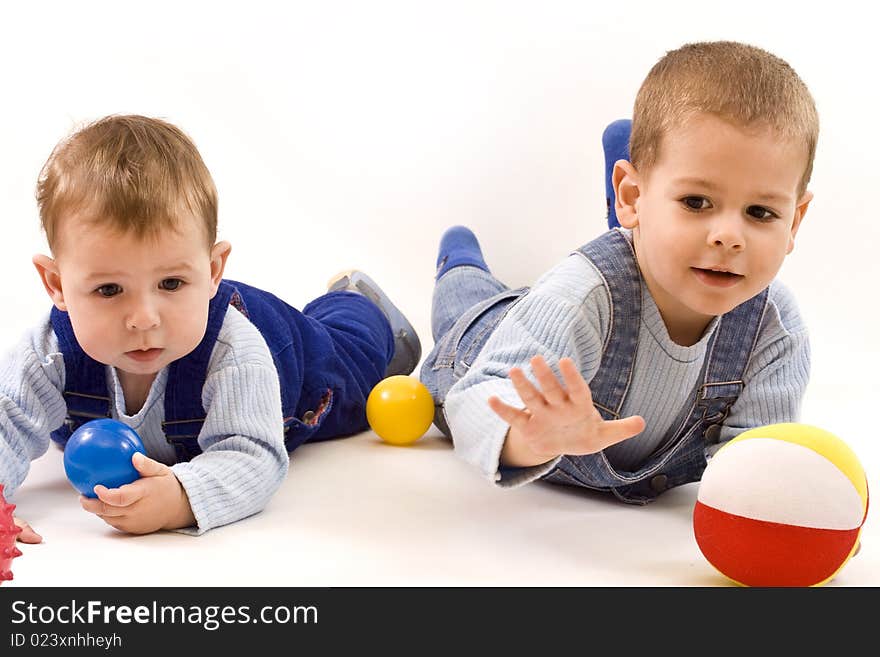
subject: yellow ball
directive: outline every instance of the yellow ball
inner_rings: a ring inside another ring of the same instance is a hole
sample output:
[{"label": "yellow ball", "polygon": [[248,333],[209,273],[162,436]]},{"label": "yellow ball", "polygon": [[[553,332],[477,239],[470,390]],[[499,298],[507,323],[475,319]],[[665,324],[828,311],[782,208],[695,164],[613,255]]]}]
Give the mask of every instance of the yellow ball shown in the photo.
[{"label": "yellow ball", "polygon": [[370,426],[377,435],[386,442],[395,445],[408,445],[419,439],[431,426],[434,415],[434,402],[428,389],[416,378],[404,375],[394,375],[386,378],[378,383],[369,394],[366,405],[366,415]]}]

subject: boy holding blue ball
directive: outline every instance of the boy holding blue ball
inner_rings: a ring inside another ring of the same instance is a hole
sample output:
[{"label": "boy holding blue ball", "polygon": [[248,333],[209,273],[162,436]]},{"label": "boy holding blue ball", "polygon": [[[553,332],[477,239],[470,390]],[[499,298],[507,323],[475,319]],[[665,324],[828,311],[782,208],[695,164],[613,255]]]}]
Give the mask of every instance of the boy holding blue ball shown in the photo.
[{"label": "boy holding blue ball", "polygon": [[691,43],[666,54],[650,71],[636,96],[628,159],[611,160],[614,210],[620,225],[577,250],[540,278],[531,289],[510,290],[490,273],[475,235],[463,225],[449,229],[440,241],[432,315],[434,349],[422,365],[421,378],[436,400],[435,424],[452,438],[456,452],[496,485],[509,488],[537,480],[609,492],[627,503],[645,504],[672,487],[699,480],[710,456],[724,442],[751,427],[797,421],[810,367],[808,334],[791,292],[775,278],[786,255],[790,253],[813,194],[807,190],[818,136],[818,116],[808,88],[786,62],[761,49],[735,42]]},{"label": "boy holding blue ball", "polygon": [[[212,179],[193,142],[177,127],[160,120],[139,116],[109,116],[81,129],[57,145],[40,174],[37,193],[41,219],[52,255],[37,255],[32,259],[55,308],[0,364],[0,481],[10,496],[26,477],[30,461],[44,454],[52,440],[63,446],[73,431],[90,419],[111,416],[137,431],[147,452],[132,457],[140,479],[118,488],[95,487],[96,499],[81,497],[82,507],[121,531],[139,534],[170,528],[197,534],[261,511],[289,471],[288,453],[305,442],[353,434],[366,429],[365,404],[371,388],[385,376],[411,373],[421,357],[420,342],[412,326],[376,284],[362,272],[350,271],[332,280],[327,293],[313,300],[300,312],[266,291],[222,278],[231,244],[216,240],[217,196]],[[41,537],[21,520],[19,541],[39,542]]]}]

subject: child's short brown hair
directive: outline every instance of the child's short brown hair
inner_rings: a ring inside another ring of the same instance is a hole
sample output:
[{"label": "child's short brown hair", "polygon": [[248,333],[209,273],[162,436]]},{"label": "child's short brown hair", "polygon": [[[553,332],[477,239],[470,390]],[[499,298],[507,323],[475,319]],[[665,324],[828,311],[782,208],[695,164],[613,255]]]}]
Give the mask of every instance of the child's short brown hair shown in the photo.
[{"label": "child's short brown hair", "polygon": [[174,228],[187,212],[203,222],[209,249],[216,239],[217,211],[217,192],[211,176],[193,142],[177,127],[161,120],[137,115],[111,115],[84,126],[57,145],[41,170],[36,193],[42,225],[53,253],[57,245],[59,222],[62,216],[74,214],[140,237],[155,236],[161,229]]},{"label": "child's short brown hair", "polygon": [[760,48],[736,42],[719,41],[688,44],[669,52],[655,64],[641,85],[635,101],[630,142],[630,161],[637,170],[648,169],[658,161],[660,145],[665,134],[682,125],[695,113],[709,113],[743,127],[767,127],[783,138],[799,141],[806,146],[807,159],[799,190],[802,194],[810,180],[818,136],[819,122],[813,98],[803,81],[785,61]]}]

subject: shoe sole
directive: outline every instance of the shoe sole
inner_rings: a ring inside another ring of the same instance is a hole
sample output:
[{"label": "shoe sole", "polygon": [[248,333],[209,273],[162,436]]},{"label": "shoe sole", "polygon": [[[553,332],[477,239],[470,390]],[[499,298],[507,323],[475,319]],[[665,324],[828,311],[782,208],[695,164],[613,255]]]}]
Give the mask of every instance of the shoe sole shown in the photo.
[{"label": "shoe sole", "polygon": [[410,374],[417,366],[421,358],[421,345],[416,331],[407,319],[374,281],[360,270],[349,270],[340,273],[330,279],[327,286],[328,291],[355,290],[370,300],[383,312],[392,328],[395,346],[394,355],[385,372],[385,377],[397,374]]}]

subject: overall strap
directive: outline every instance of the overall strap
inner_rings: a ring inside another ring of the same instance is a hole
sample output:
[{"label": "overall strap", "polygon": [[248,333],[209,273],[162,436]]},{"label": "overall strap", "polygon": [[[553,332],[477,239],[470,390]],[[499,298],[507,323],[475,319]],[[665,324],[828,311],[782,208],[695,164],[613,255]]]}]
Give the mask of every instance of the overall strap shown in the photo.
[{"label": "overall strap", "polygon": [[169,366],[164,401],[165,419],[162,426],[167,442],[173,445],[179,462],[187,461],[202,452],[197,439],[206,416],[202,401],[202,394],[207,374],[208,364],[227,310],[230,303],[247,315],[241,296],[233,285],[222,280],[217,292],[210,303],[205,335],[195,350],[184,357],[175,361]]},{"label": "overall strap", "polygon": [[708,441],[714,442],[725,418],[744,388],[743,377],[756,344],[769,298],[769,288],[765,288],[762,292],[721,316],[719,323],[710,341],[701,383],[697,386],[695,398],[690,414],[676,433],[676,439],[689,431],[698,422],[704,424],[700,430]]},{"label": "overall strap", "polygon": [[601,362],[598,370],[590,385],[593,402],[605,420],[618,419],[631,379],[637,349],[641,316],[641,292],[640,275],[632,246],[627,238],[618,230],[610,230],[574,252],[585,257],[597,269],[609,294],[611,301],[610,329],[604,342]]},{"label": "overall strap", "polygon": [[87,355],[80,346],[75,337],[68,313],[53,307],[50,316],[50,320],[59,344],[59,349],[63,357],[65,373],[65,385],[63,394],[67,407],[67,416],[63,425],[52,432],[51,439],[63,447],[73,432],[86,422],[94,419],[110,417],[110,400],[108,395],[105,366]]}]

